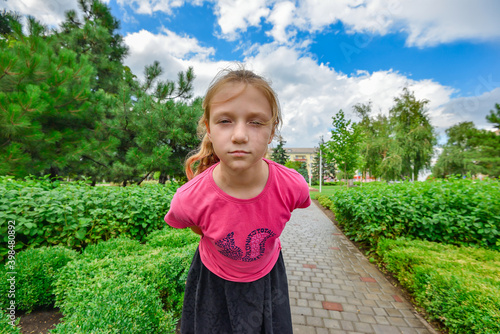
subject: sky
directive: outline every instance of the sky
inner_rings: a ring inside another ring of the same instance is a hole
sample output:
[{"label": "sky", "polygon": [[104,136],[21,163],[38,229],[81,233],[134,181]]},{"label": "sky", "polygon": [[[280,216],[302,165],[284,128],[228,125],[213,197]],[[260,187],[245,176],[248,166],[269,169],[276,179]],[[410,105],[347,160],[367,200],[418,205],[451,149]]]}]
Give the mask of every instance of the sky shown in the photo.
[{"label": "sky", "polygon": [[[238,62],[269,80],[279,97],[284,120],[281,132],[287,147],[317,147],[320,138],[329,139],[333,116],[341,109],[354,121],[359,120],[353,112],[353,106],[359,103],[372,103],[373,116],[380,113],[387,115],[405,86],[420,100],[428,100],[427,113],[442,145],[446,142],[445,129],[460,122],[471,121],[479,128],[493,129],[485,118],[500,100],[500,1],[496,0],[334,0],[309,0],[297,1],[261,0],[105,0],[114,15],[121,23],[120,32],[130,51],[124,62],[142,80],[144,67],[158,60],[165,70],[164,79],[175,80],[178,72],[193,67],[196,78],[194,82],[194,96],[203,96],[210,82],[219,71]],[[0,0],[0,7],[33,16],[49,27],[57,28],[67,10],[79,8],[76,0]]]}]

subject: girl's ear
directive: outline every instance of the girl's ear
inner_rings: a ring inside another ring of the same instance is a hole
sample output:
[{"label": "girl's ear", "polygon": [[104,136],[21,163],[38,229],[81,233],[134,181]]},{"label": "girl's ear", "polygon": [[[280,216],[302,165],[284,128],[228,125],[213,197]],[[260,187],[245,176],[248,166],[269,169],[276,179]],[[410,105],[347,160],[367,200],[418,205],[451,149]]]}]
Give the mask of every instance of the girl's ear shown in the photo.
[{"label": "girl's ear", "polygon": [[273,127],[268,143],[268,145],[271,143],[274,138],[275,133],[275,129]]}]

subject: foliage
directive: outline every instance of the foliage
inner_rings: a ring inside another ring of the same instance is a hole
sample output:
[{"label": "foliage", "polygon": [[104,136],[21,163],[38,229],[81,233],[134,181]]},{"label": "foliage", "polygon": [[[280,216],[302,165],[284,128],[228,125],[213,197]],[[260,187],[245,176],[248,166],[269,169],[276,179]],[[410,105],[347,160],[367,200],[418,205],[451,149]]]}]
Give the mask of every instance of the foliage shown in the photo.
[{"label": "foliage", "polygon": [[278,144],[276,148],[272,150],[271,160],[272,160],[280,164],[285,165],[288,160],[289,162],[289,157],[286,152],[283,146],[286,142],[281,135],[278,139]]},{"label": "foliage", "polygon": [[21,318],[17,318],[14,323],[15,326],[12,326],[12,321],[10,317],[9,312],[0,308],[0,334],[21,334],[21,331],[18,326]]},{"label": "foliage", "polygon": [[442,322],[451,333],[500,333],[500,257],[498,251],[465,247],[459,247],[415,240],[396,240],[382,239],[378,245],[377,252],[382,258],[388,270],[396,276],[402,285],[408,289],[414,297],[417,304],[425,309],[427,314],[433,318]]},{"label": "foliage", "polygon": [[0,275],[2,279],[0,282],[0,308],[4,309],[9,306],[9,302],[8,293],[10,285],[6,278],[8,272],[15,271],[15,293],[16,309],[19,311],[30,312],[37,307],[50,306],[54,304],[54,296],[52,293],[52,284],[57,279],[58,271],[70,261],[76,258],[77,253],[70,249],[59,246],[53,247],[44,247],[36,249],[29,249],[25,251],[19,252],[15,258],[15,267],[10,267],[9,263],[0,267]]},{"label": "foliage", "polygon": [[[178,184],[172,183],[167,186],[152,184],[141,187],[91,187],[83,182],[51,182],[48,178],[17,180],[6,177],[0,177],[0,191],[3,195],[0,199],[0,220],[5,221],[15,221],[16,242],[17,248],[34,247],[59,244],[75,249],[80,249],[90,244],[122,235],[126,235],[141,241],[150,233],[164,226],[163,218],[169,208],[170,202]],[[7,252],[7,227],[5,223],[0,228],[1,236],[0,255],[4,256]]]},{"label": "foliage", "polygon": [[472,146],[475,137],[478,136],[479,132],[475,127],[473,122],[462,122],[451,127],[445,131],[448,137],[447,144],[443,146],[443,150],[432,170],[433,176],[444,177],[457,174],[462,175],[470,174],[475,175],[481,172],[481,167],[473,161],[475,161],[474,157],[477,147]]},{"label": "foliage", "polygon": [[195,77],[192,68],[178,74],[177,81],[160,80],[163,70],[157,61],[145,68],[145,80],[142,84],[123,62],[127,49],[122,36],[117,33],[119,21],[112,16],[110,8],[99,0],[79,0],[80,11],[67,11],[65,20],[58,30],[50,31],[29,17],[26,35],[15,13],[3,11],[0,17],[0,29],[3,37],[0,41],[0,116],[0,175],[23,177],[31,174],[36,175],[67,176],[73,179],[91,178],[93,185],[104,179],[126,185],[130,182],[140,183],[152,173],[159,171],[162,185],[170,178],[183,179],[182,165],[185,156],[197,146],[199,141],[196,135],[197,120],[201,114],[201,99],[192,99],[192,84]]},{"label": "foliage", "polygon": [[[492,177],[500,177],[500,136],[494,132],[486,130],[480,130],[476,129],[473,122],[463,122],[453,126],[446,130],[448,138],[447,143],[443,146],[443,150],[432,170],[434,176],[439,177],[444,177],[455,174],[466,175],[470,174],[473,175],[483,174]],[[491,110],[489,115],[486,118],[488,122],[492,123],[497,130],[500,128],[500,104],[495,105],[496,110]]]},{"label": "foliage", "polygon": [[0,175],[9,174],[19,176],[48,173],[61,169],[78,160],[81,153],[87,150],[87,139],[101,117],[100,110],[94,108],[90,102],[91,93],[100,96],[100,92],[90,93],[90,80],[96,74],[87,57],[78,55],[75,51],[68,49],[61,49],[56,53],[53,48],[53,39],[44,27],[32,18],[28,18],[28,35],[24,35],[22,25],[14,19],[9,20],[12,32],[0,40],[0,128]]},{"label": "foliage", "polygon": [[369,173],[369,175],[376,178],[384,176],[389,178],[399,173],[400,164],[400,160],[394,158],[391,152],[393,152],[396,144],[391,133],[391,129],[388,117],[380,114],[374,118],[370,117],[371,109],[371,104],[357,104],[352,108],[361,120],[358,125],[363,133],[363,140],[360,148],[361,158],[360,169],[364,174]]},{"label": "foliage", "polygon": [[450,179],[441,181],[374,185],[368,184],[358,187],[338,191],[326,199],[319,198],[320,203],[330,208],[336,215],[337,220],[345,229],[346,235],[359,242],[365,242],[375,247],[380,238],[395,238],[402,237],[415,238],[451,244],[478,246],[500,250],[500,186],[498,181],[494,180],[477,181],[469,179]]},{"label": "foliage", "polygon": [[331,134],[331,139],[325,143],[325,160],[334,163],[339,170],[343,171],[347,178],[352,178],[354,172],[358,166],[359,162],[359,152],[362,135],[359,126],[350,120],[346,120],[344,113],[341,109],[333,118]]},{"label": "foliage", "polygon": [[327,161],[325,157],[320,158],[320,153],[323,153],[325,142],[322,136],[318,144],[318,148],[314,157],[312,168],[312,184],[317,185],[319,184],[320,164],[321,159],[323,177],[327,177],[334,178],[336,174],[335,164]]},{"label": "foliage", "polygon": [[429,167],[434,150],[433,148],[436,143],[436,136],[427,114],[426,107],[428,100],[417,100],[412,92],[405,88],[401,96],[394,99],[395,105],[389,110],[390,120],[398,150],[398,154],[401,160],[401,169],[400,173],[403,180],[417,178],[420,171]]},{"label": "foliage", "polygon": [[107,93],[116,94],[123,75],[124,67],[122,62],[128,51],[127,47],[123,40],[123,37],[116,32],[120,26],[120,22],[112,16],[110,7],[100,1],[92,0],[78,0],[80,12],[80,18],[76,11],[72,10],[65,13],[66,19],[61,24],[60,31],[55,32],[56,50],[61,49],[67,49],[75,51],[79,57],[84,56],[88,58],[95,70],[96,74],[91,81],[91,86],[93,91],[97,91],[101,89]]},{"label": "foliage", "polygon": [[429,120],[426,109],[427,100],[417,100],[412,92],[405,88],[400,96],[394,99],[395,104],[389,111],[389,117],[381,114],[371,118],[371,103],[354,105],[354,111],[361,119],[358,125],[363,135],[360,152],[361,156],[360,170],[364,173],[368,172],[373,177],[381,177],[387,180],[394,180],[398,179],[407,180],[416,179],[420,171],[430,167],[431,160],[436,142],[436,137],[434,129]]},{"label": "foliage", "polygon": [[192,257],[199,238],[189,230],[176,230],[168,227],[149,236],[144,246],[134,240],[123,238],[114,239],[87,247],[80,257],[63,268],[58,280],[55,284],[56,306],[60,307],[64,316],[63,322],[56,327],[55,333],[124,333],[150,333],[154,332],[169,333],[174,331],[176,321],[181,311],[184,289],[184,284]]},{"label": "foliage", "polygon": [[307,182],[309,179],[307,168],[307,164],[305,162],[299,161],[287,161],[285,164],[286,167],[293,169],[300,173],[304,178]]}]

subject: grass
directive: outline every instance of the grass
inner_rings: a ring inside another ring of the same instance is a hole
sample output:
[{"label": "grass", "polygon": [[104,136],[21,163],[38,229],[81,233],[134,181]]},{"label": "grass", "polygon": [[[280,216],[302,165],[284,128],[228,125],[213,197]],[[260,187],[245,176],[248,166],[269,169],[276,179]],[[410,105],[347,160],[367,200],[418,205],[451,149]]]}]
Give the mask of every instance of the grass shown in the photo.
[{"label": "grass", "polygon": [[[317,191],[310,191],[310,193],[311,199],[315,200],[320,195],[330,196],[336,194],[334,193],[340,189],[344,188],[346,187],[338,186],[322,186],[322,190],[321,192]],[[319,186],[315,186],[312,188],[319,190]]]}]

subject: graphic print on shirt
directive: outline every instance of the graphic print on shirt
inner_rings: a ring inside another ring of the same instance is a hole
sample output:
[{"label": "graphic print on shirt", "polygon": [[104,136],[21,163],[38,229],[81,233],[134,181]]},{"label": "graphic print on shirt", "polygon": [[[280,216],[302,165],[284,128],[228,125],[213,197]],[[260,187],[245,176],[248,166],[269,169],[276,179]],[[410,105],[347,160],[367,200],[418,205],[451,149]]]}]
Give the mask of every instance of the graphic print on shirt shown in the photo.
[{"label": "graphic print on shirt", "polygon": [[268,238],[275,236],[274,232],[266,228],[260,228],[251,232],[246,239],[245,250],[246,252],[244,258],[241,248],[235,245],[234,232],[229,233],[226,237],[215,242],[215,245],[223,249],[218,251],[223,255],[234,260],[240,260],[244,262],[251,262],[260,258],[265,253],[265,244]]}]

